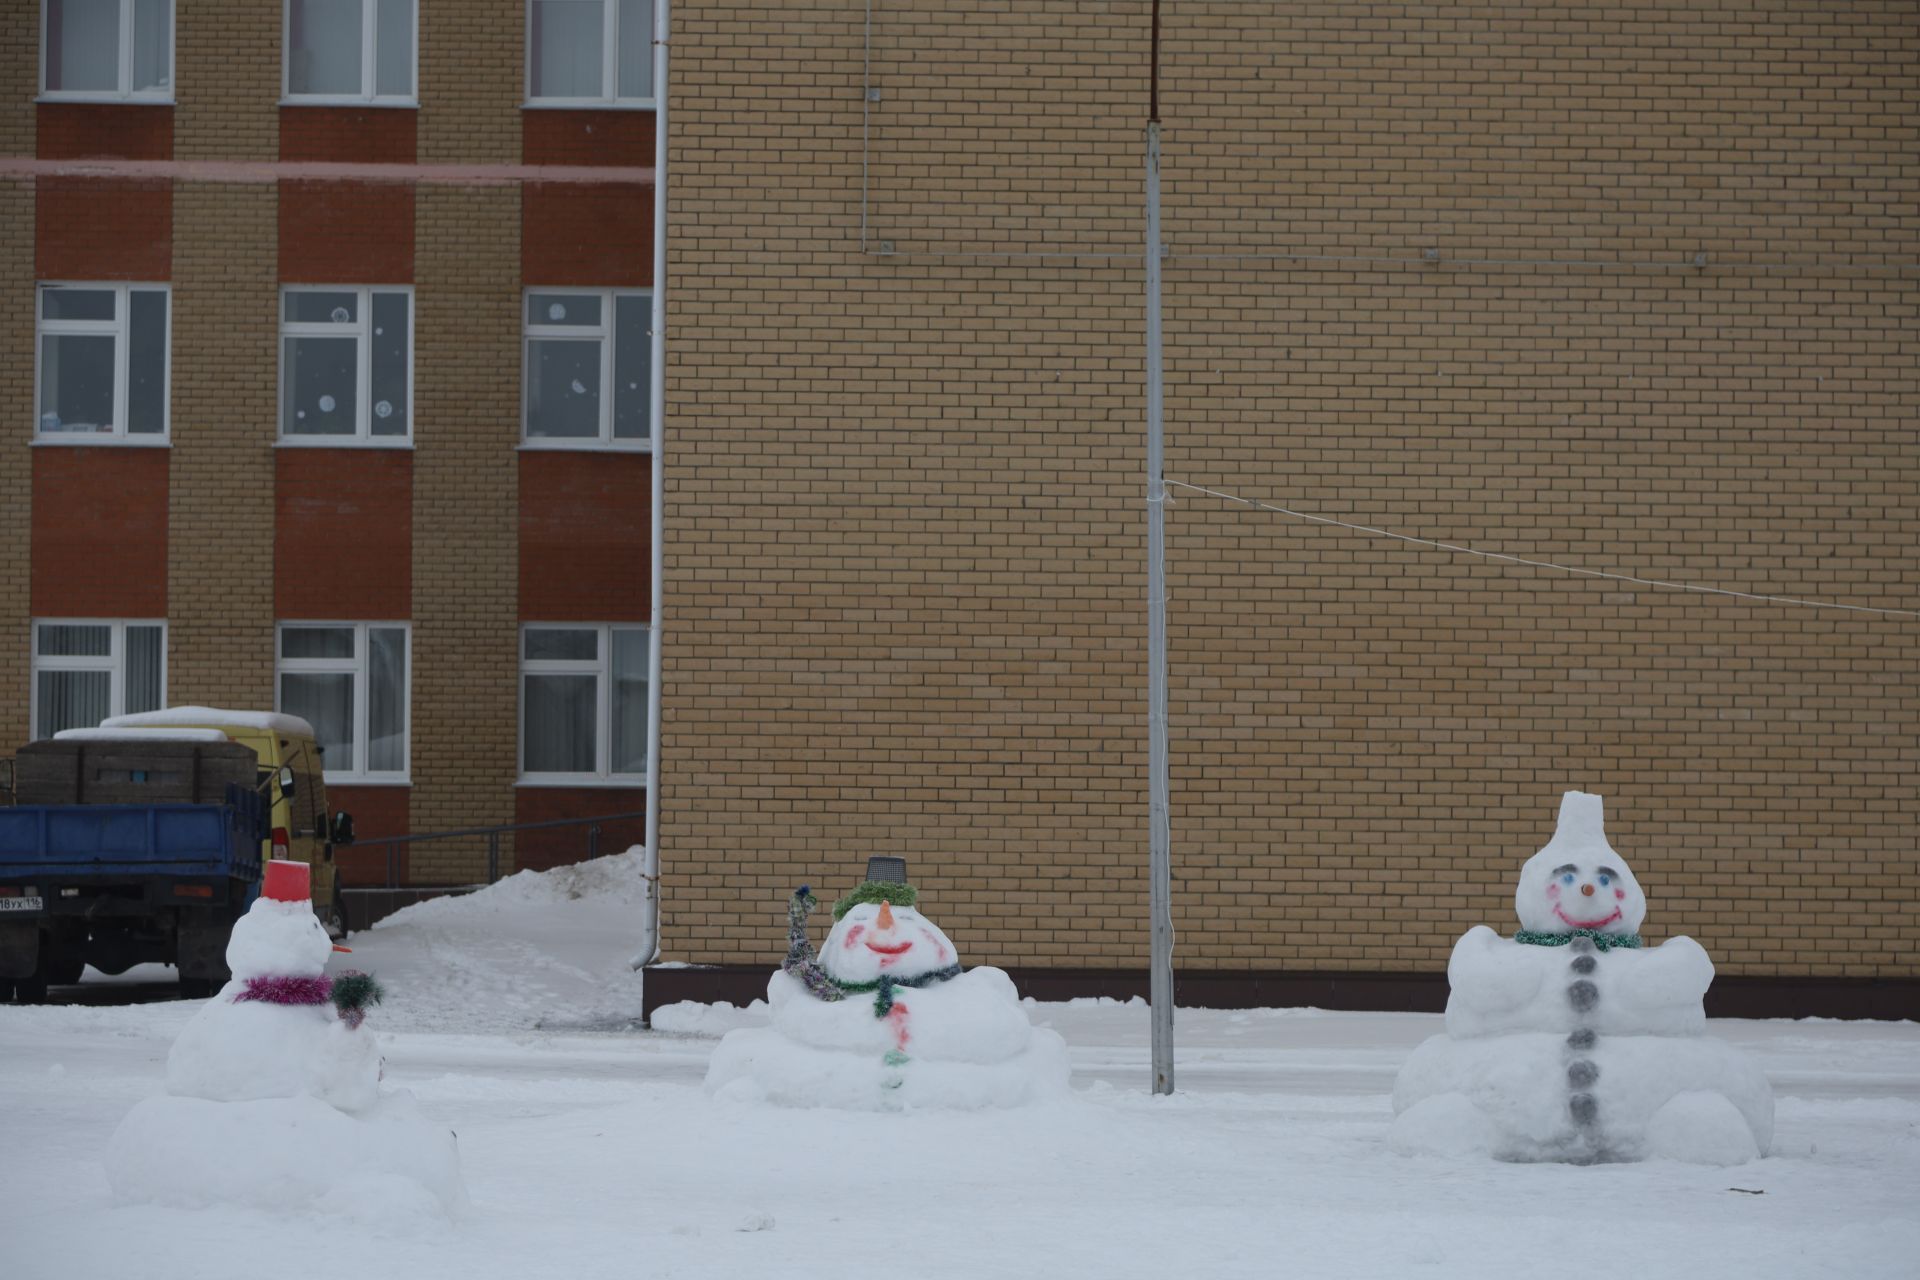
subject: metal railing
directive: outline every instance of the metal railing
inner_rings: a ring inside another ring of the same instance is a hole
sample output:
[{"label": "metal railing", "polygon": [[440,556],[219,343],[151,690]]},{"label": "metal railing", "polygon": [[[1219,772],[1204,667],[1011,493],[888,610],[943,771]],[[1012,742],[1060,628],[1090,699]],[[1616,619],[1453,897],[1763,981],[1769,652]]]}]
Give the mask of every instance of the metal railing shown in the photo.
[{"label": "metal railing", "polygon": [[487,883],[495,883],[500,877],[501,836],[512,833],[585,826],[585,859],[600,857],[599,845],[603,825],[625,821],[643,821],[646,814],[643,810],[585,817],[420,833],[403,836],[357,839],[353,848],[360,851],[383,846],[385,850],[386,888],[450,888],[454,885],[400,884],[400,858],[403,847],[437,841],[485,839]]}]

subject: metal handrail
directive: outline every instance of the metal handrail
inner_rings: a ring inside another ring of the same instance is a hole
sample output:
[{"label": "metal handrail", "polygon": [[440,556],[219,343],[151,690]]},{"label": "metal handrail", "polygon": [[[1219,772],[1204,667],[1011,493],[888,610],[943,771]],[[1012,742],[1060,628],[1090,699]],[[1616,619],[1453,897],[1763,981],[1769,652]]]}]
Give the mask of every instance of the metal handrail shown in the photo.
[{"label": "metal handrail", "polygon": [[597,858],[601,823],[644,820],[645,810],[586,817],[446,830],[397,836],[356,839],[354,847],[363,848],[376,845],[386,846],[386,888],[416,887],[421,888],[444,888],[453,886],[400,885],[398,871],[400,846],[418,842],[484,836],[487,840],[488,884],[495,883],[500,877],[500,838],[502,834],[532,830],[587,826],[587,859]]}]

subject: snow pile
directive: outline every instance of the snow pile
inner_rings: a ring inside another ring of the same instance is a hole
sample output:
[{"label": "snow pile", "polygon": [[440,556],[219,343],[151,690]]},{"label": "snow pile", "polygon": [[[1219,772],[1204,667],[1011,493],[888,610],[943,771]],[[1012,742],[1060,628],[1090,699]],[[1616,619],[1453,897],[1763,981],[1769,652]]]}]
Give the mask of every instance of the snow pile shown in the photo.
[{"label": "snow pile", "polygon": [[1712,1165],[1735,1165],[1767,1153],[1773,1137],[1772,1089],[1756,1065],[1729,1045],[1706,1035],[1702,999],[1714,975],[1711,960],[1691,938],[1677,937],[1660,946],[1641,949],[1637,933],[1646,901],[1630,870],[1604,838],[1600,797],[1568,792],[1554,838],[1522,869],[1515,901],[1523,932],[1511,941],[1477,925],[1458,940],[1450,959],[1446,1032],[1417,1047],[1396,1080],[1390,1144],[1401,1153],[1475,1153],[1510,1160],[1616,1161],[1660,1157]]},{"label": "snow pile", "polygon": [[227,727],[257,729],[307,738],[315,737],[311,724],[303,718],[284,713],[234,710],[194,705],[108,717],[99,726],[104,729],[199,726],[218,728]]},{"label": "snow pile", "polygon": [[381,1026],[392,1030],[482,1032],[564,1028],[629,1029],[640,1025],[643,977],[629,965],[643,934],[651,895],[643,849],[637,846],[622,853],[541,872],[523,871],[470,894],[440,897],[405,908],[350,938],[358,962],[381,975],[391,993],[381,1008]]},{"label": "snow pile", "polygon": [[164,727],[142,728],[76,728],[57,731],[54,736],[55,741],[113,742],[189,741],[194,742],[225,743],[230,740],[220,730],[208,728]]},{"label": "snow pile", "polygon": [[[327,1208],[357,1213],[453,1212],[466,1202],[452,1134],[422,1119],[409,1094],[380,1090],[381,1058],[372,1032],[335,1009],[324,969],[333,947],[305,895],[305,864],[270,863],[267,891],[236,925],[226,955],[233,979],[182,1028],[167,1058],[167,1093],[136,1104],[109,1142],[106,1171],[118,1199],[194,1207],[230,1203],[275,1209]],[[276,881],[301,880],[298,898],[277,891]]]},{"label": "snow pile", "polygon": [[733,1029],[713,1052],[706,1079],[707,1089],[723,1100],[768,1100],[779,1105],[867,1110],[1009,1107],[1067,1095],[1069,1067],[1064,1040],[1054,1031],[1032,1027],[1009,975],[988,965],[961,973],[956,949],[946,935],[911,906],[912,891],[902,883],[901,906],[885,899],[842,905],[817,966],[805,934],[804,887],[790,912],[794,946],[787,965],[768,981],[771,1027]]}]

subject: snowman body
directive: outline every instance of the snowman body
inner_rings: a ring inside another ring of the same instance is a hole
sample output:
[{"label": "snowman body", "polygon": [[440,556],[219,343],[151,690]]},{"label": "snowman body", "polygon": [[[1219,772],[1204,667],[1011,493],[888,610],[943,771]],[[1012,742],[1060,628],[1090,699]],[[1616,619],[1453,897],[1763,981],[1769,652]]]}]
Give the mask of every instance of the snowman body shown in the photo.
[{"label": "snowman body", "polygon": [[237,1203],[265,1209],[324,1209],[382,1217],[453,1212],[466,1202],[452,1133],[422,1118],[409,1095],[380,1089],[381,1060],[373,1032],[344,1022],[326,996],[324,969],[333,947],[305,897],[304,867],[272,863],[270,879],[299,889],[297,896],[262,896],[236,924],[226,954],[234,978],[184,1026],[168,1056],[165,1094],[138,1103],[115,1132],[107,1149],[107,1175],[118,1199],[192,1207]]},{"label": "snowman body", "polygon": [[236,923],[226,954],[232,978],[184,1027],[168,1056],[167,1087],[171,1095],[227,1102],[311,1095],[346,1112],[362,1112],[377,1099],[381,1061],[374,1035],[365,1028],[349,1028],[329,1002],[289,1004],[249,997],[258,984],[286,978],[314,982],[322,977],[333,945],[307,903],[262,898]]},{"label": "snowman body", "polygon": [[942,931],[913,908],[867,902],[853,907],[837,922],[820,951],[819,965],[844,994],[842,999],[822,999],[790,972],[775,971],[767,987],[772,1026],[731,1031],[715,1050],[706,1079],[708,1089],[723,1097],[754,1098],[786,1105],[867,1109],[1008,1107],[1065,1091],[1069,1071],[1064,1042],[1054,1031],[1031,1027],[1012,981],[1004,971],[985,965],[961,973],[957,949]]},{"label": "snowman body", "polygon": [[1693,939],[1678,936],[1655,948],[1637,946],[1646,900],[1626,863],[1604,841],[1599,796],[1567,794],[1555,838],[1522,869],[1515,905],[1524,929],[1514,940],[1477,925],[1455,943],[1448,969],[1447,1031],[1418,1046],[1396,1080],[1391,1145],[1405,1153],[1475,1152],[1513,1160],[1607,1161],[1661,1156],[1710,1164],[1734,1164],[1764,1154],[1772,1141],[1773,1107],[1770,1085],[1748,1058],[1706,1032],[1702,999],[1714,975],[1711,960]]}]

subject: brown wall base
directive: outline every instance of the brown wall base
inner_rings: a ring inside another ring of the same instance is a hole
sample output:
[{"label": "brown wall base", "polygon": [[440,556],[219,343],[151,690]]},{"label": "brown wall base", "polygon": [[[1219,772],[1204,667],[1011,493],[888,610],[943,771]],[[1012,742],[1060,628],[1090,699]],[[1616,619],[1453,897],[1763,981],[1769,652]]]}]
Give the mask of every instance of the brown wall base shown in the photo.
[{"label": "brown wall base", "polygon": [[[1194,971],[1176,973],[1175,992],[1179,1005],[1202,1008],[1310,1007],[1339,1010],[1441,1012],[1449,992],[1444,974],[1322,973]],[[1717,979],[1704,1001],[1709,1017],[1885,1019],[1920,1020],[1920,981],[1828,978],[1723,978]],[[655,1008],[683,1000],[745,1004],[764,997],[772,965],[646,969],[642,1016],[649,1020]],[[1145,998],[1149,984],[1144,970],[1008,969],[1022,995],[1048,1001],[1082,997]]]}]

